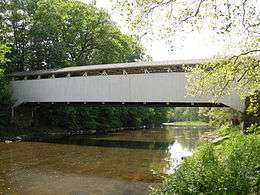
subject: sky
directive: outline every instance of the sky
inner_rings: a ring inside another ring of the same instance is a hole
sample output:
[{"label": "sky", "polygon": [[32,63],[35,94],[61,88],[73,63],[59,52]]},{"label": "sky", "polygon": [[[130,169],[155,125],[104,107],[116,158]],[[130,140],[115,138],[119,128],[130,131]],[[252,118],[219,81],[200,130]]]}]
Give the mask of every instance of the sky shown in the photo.
[{"label": "sky", "polygon": [[[195,32],[187,34],[181,35],[183,37],[173,43],[174,47],[172,50],[172,44],[169,44],[167,40],[163,39],[162,37],[158,38],[149,39],[144,36],[141,40],[142,45],[144,46],[148,55],[151,56],[154,61],[174,60],[185,59],[193,59],[210,58],[220,53],[223,48],[223,46],[213,34],[207,29],[202,29],[202,32]],[[110,15],[112,20],[117,23],[117,24],[123,33],[129,34],[132,33],[128,30],[126,21],[122,17],[118,12],[112,9],[112,5],[109,0],[96,0],[96,5],[107,10]],[[84,2],[88,2],[92,0],[79,0]]]}]

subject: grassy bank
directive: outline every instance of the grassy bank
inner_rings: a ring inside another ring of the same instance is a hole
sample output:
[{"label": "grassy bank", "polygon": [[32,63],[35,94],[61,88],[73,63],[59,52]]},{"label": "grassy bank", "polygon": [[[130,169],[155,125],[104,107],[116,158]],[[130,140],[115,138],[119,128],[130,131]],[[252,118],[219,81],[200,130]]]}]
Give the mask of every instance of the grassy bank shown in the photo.
[{"label": "grassy bank", "polygon": [[184,160],[184,162],[177,171],[173,174],[164,178],[163,184],[152,190],[151,194],[157,195],[162,194],[168,195],[177,194],[251,194],[249,193],[256,194],[260,192],[260,135],[241,135],[239,127],[226,127],[219,130],[218,134],[226,138],[221,142],[216,144],[208,143],[202,143],[197,149],[192,156]]},{"label": "grassy bank", "polygon": [[208,123],[200,121],[178,121],[173,123],[174,125],[183,126],[207,126],[208,124]]}]

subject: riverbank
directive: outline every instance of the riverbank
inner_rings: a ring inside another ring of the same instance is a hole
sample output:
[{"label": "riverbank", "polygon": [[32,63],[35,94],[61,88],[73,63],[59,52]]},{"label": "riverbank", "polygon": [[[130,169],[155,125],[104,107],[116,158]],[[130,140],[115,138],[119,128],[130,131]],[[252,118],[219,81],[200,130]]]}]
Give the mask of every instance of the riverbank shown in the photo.
[{"label": "riverbank", "polygon": [[[61,128],[55,127],[56,128],[50,127],[35,127],[24,129],[7,128],[6,130],[0,130],[0,142],[2,141],[3,142],[7,141],[9,144],[9,141],[14,142],[16,141],[29,140],[36,138],[57,137],[67,136],[74,135],[90,135],[105,134],[125,131],[129,130],[131,131],[143,129],[147,129],[162,128],[163,126],[167,126],[171,127],[188,129],[193,128],[207,129],[210,127],[208,123],[200,121],[178,121],[180,122],[168,123],[162,123],[162,126],[158,127],[152,126],[146,126],[128,127],[124,127],[109,129],[101,131],[94,130],[66,130]],[[207,135],[202,139],[204,140],[209,139],[213,137],[213,135]]]},{"label": "riverbank", "polygon": [[160,186],[152,190],[152,195],[165,194],[198,194],[202,193],[211,194],[258,194],[260,191],[260,168],[259,164],[260,160],[260,135],[253,134],[247,135],[242,134],[239,127],[226,126],[217,131],[217,136],[222,139],[215,143],[207,142],[202,143],[195,151],[191,157],[186,158],[178,170],[173,174],[166,177]]},{"label": "riverbank", "polygon": [[189,127],[208,127],[210,126],[209,123],[201,121],[175,121],[177,122],[167,123],[163,123],[164,126],[175,126],[182,127],[180,126]]},{"label": "riverbank", "polygon": [[28,129],[22,129],[16,130],[18,129],[13,129],[1,130],[0,133],[0,141],[8,143],[13,142],[25,140],[29,140],[37,138],[56,137],[68,136],[75,135],[92,135],[103,134],[103,135],[111,133],[126,131],[132,131],[151,128],[152,127],[143,126],[139,126],[137,127],[125,127],[109,129],[104,131],[90,130],[65,130],[61,128],[56,128],[40,127],[36,127]]}]

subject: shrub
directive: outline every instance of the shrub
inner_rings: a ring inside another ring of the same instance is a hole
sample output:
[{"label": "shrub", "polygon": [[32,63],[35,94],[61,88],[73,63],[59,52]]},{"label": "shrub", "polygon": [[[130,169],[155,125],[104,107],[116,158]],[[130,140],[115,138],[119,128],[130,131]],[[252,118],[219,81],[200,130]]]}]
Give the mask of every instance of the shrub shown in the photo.
[{"label": "shrub", "polygon": [[204,143],[200,146],[197,149],[191,157],[186,159],[179,169],[173,174],[166,177],[161,185],[151,190],[151,194],[164,194],[166,195],[179,194],[241,194],[256,193],[260,192],[260,140],[258,135],[251,135],[245,136],[238,133],[232,133],[232,136],[217,146],[210,143]]},{"label": "shrub", "polygon": [[235,127],[228,124],[225,125],[224,125],[219,129],[218,129],[217,133],[221,136],[229,136],[236,135],[240,132],[240,128],[239,126],[235,126]]}]

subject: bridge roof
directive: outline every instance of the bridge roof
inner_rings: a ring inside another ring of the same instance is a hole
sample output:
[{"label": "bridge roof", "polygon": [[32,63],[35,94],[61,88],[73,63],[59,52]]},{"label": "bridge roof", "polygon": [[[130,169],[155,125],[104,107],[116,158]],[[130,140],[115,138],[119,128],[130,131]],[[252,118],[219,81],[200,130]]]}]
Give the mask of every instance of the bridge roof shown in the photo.
[{"label": "bridge roof", "polygon": [[119,70],[140,69],[150,69],[163,68],[161,67],[168,68],[173,68],[178,66],[187,65],[194,65],[203,63],[208,62],[211,60],[209,59],[192,59],[190,60],[184,60],[162,61],[158,61],[138,62],[126,63],[106,64],[94,65],[69,67],[57,69],[42,70],[32,71],[26,71],[13,73],[8,76],[12,77],[33,76],[47,75],[56,74],[62,74],[82,72],[95,71],[102,71]]}]

